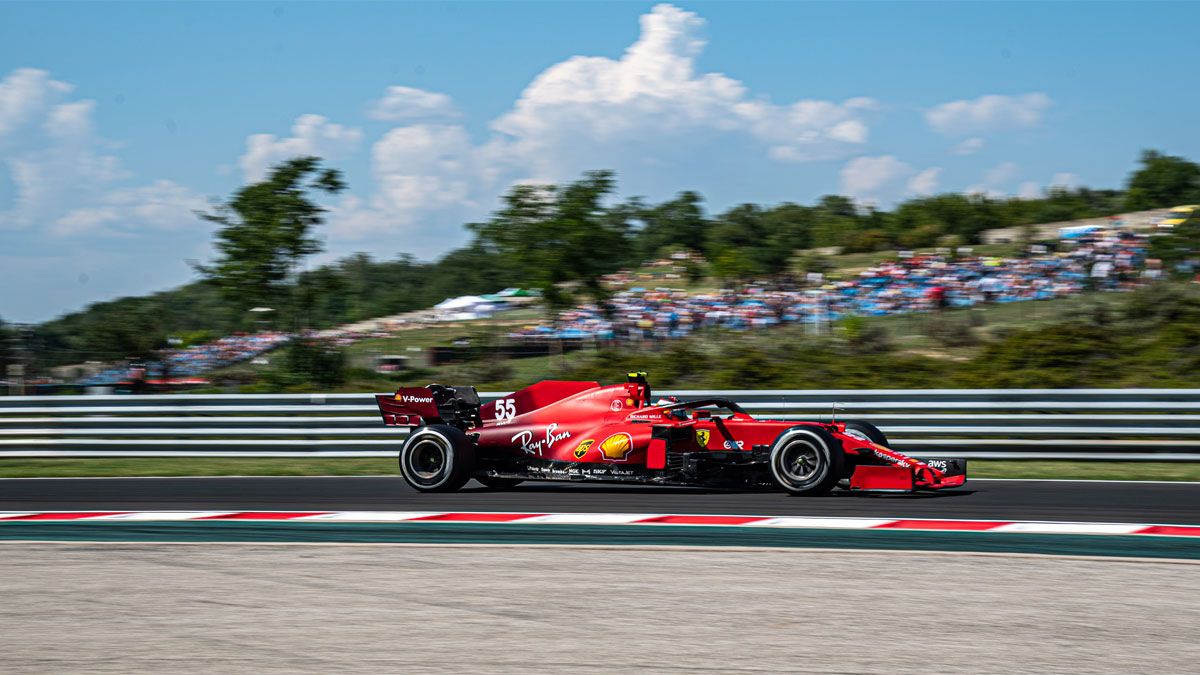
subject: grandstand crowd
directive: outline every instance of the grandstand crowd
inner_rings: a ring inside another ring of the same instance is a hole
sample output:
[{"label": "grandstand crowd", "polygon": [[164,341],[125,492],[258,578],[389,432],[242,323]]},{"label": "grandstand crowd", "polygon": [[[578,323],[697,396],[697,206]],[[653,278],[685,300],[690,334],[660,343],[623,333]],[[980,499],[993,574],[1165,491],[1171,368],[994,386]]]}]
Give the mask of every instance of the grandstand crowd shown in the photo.
[{"label": "grandstand crowd", "polygon": [[252,333],[242,333],[224,337],[208,343],[162,352],[161,360],[144,365],[127,364],[107,369],[89,376],[79,382],[84,385],[101,385],[130,380],[182,379],[200,375],[211,370],[254,358],[289,341],[292,336],[288,333],[272,331]]},{"label": "grandstand crowd", "polygon": [[698,329],[718,326],[736,330],[760,328],[783,323],[823,323],[854,315],[882,315],[1065,297],[1089,290],[1127,290],[1157,276],[1157,268],[1146,265],[1147,238],[1130,232],[1098,232],[1072,240],[1067,251],[1033,253],[1023,258],[936,255],[911,255],[864,270],[854,279],[827,283],[817,274],[809,285],[752,285],[739,289],[697,294],[676,289],[635,287],[615,293],[605,309],[595,304],[585,304],[560,314],[556,323],[531,326],[511,334],[515,338],[589,338],[606,340],[674,338],[684,336]]}]

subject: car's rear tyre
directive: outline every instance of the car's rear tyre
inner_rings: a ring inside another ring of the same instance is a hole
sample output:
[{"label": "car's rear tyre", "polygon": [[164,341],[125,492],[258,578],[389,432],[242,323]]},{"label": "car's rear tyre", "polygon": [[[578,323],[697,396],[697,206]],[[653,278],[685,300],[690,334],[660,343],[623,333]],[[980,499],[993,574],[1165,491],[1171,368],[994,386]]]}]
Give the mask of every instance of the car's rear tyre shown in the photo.
[{"label": "car's rear tyre", "polygon": [[446,425],[432,425],[418,428],[405,441],[399,453],[399,464],[403,478],[412,488],[424,492],[451,492],[459,489],[469,481],[475,462],[474,446],[462,430]]},{"label": "car's rear tyre", "polygon": [[791,494],[801,496],[819,496],[830,492],[843,475],[844,457],[840,443],[827,431],[818,427],[795,427],[782,433],[771,446],[769,461],[771,474],[777,484]]},{"label": "car's rear tyre", "polygon": [[497,490],[505,490],[513,488],[523,482],[521,479],[504,478],[487,476],[476,476],[476,480],[488,489]]}]

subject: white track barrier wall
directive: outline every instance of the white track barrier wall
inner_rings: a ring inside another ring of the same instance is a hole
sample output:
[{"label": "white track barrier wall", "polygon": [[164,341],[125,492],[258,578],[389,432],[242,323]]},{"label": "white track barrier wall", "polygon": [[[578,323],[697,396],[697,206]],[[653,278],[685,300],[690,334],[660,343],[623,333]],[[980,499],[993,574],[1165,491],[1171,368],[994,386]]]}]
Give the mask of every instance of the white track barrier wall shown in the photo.
[{"label": "white track barrier wall", "polygon": [[[762,390],[733,391],[686,390],[655,392],[684,399],[717,396],[729,397],[760,418],[794,420],[829,420],[836,402],[838,418],[866,420],[880,426],[897,449],[920,456],[1013,459],[1092,459],[1166,461],[1200,461],[1200,389],[1080,389],[1070,390]],[[286,394],[274,395],[192,394],[156,396],[0,397],[0,457],[181,456],[301,457],[306,456],[372,457],[394,455],[406,431],[383,426],[371,394]],[[484,401],[504,397],[505,393],[481,393]]]}]

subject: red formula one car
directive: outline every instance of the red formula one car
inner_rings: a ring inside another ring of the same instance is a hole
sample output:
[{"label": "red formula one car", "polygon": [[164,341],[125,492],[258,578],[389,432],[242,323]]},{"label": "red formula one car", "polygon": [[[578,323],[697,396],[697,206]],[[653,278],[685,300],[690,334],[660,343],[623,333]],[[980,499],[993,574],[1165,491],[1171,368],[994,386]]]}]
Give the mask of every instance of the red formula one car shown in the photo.
[{"label": "red formula one car", "polygon": [[399,462],[404,479],[419,491],[454,491],[473,478],[493,489],[509,488],[525,480],[594,481],[755,489],[781,489],[796,495],[823,495],[839,485],[854,491],[898,491],[937,490],[965,485],[965,459],[918,460],[889,449],[884,435],[872,425],[856,421],[805,422],[754,419],[733,401],[721,398],[653,401],[644,373],[632,373],[625,384],[602,386],[594,382],[544,381],[482,405],[474,388],[437,386],[401,388],[393,395],[376,395],[385,424],[414,428],[400,449]]}]

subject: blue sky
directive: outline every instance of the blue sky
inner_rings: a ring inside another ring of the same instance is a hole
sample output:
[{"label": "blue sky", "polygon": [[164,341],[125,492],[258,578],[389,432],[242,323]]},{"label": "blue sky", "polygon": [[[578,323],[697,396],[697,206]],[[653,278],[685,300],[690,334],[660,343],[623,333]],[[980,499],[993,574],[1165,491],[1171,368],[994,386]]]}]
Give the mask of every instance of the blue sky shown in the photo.
[{"label": "blue sky", "polygon": [[1200,106],[1194,42],[1185,37],[1200,17],[1196,3],[586,3],[0,3],[0,316],[9,321],[40,321],[99,300],[169,288],[194,278],[186,260],[208,258],[211,227],[192,214],[286,156],[316,152],[346,172],[351,191],[330,203],[326,261],[359,250],[385,259],[403,251],[428,260],[466,240],[461,223],[485,216],[514,182],[567,180],[594,167],[616,169],[622,194],[661,199],[688,188],[702,192],[714,212],[739,202],[810,201],[835,191],[884,206],[913,195],[952,190],[1032,196],[1053,183],[1119,187],[1143,147],[1200,158],[1195,112]]}]

